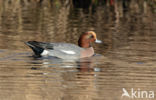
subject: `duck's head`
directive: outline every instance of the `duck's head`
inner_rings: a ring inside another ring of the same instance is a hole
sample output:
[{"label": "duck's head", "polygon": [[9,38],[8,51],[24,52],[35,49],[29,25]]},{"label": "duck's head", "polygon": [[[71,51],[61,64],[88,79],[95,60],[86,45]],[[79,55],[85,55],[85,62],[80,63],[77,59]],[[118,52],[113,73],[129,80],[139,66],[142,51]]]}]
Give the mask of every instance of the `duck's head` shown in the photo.
[{"label": "duck's head", "polygon": [[87,48],[91,47],[91,43],[93,42],[98,43],[102,43],[102,41],[98,40],[95,32],[93,31],[89,31],[87,32],[82,34],[79,39],[78,41],[78,45],[83,48]]}]

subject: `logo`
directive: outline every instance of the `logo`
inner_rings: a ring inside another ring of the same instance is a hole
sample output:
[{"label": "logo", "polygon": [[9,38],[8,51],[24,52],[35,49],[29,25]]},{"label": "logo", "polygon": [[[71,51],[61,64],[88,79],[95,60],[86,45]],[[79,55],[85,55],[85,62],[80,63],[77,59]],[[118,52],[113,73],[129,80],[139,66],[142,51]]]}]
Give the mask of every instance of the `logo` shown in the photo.
[{"label": "logo", "polygon": [[154,91],[145,91],[138,88],[137,90],[136,90],[132,88],[131,89],[129,92],[124,88],[122,90],[123,92],[121,96],[121,98],[126,97],[134,99],[137,98],[142,98],[153,99],[154,97]]}]

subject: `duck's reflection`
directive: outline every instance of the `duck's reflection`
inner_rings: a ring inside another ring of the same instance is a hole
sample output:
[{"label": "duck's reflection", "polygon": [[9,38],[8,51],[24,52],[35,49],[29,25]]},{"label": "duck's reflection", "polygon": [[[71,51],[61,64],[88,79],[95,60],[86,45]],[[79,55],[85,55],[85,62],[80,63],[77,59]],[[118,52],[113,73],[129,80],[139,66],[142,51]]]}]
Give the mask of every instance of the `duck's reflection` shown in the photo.
[{"label": "duck's reflection", "polygon": [[[42,90],[44,90],[39,92],[48,93],[49,90],[49,92],[51,95],[47,95],[48,97],[46,98],[50,98],[53,96],[50,96],[55,94],[55,98],[61,98],[61,95],[63,95],[63,98],[76,100],[91,100],[93,96],[98,97],[98,95],[97,90],[98,92],[97,84],[97,80],[99,75],[97,71],[101,71],[101,69],[99,67],[98,63],[100,63],[100,56],[96,55],[90,58],[87,58],[75,60],[70,59],[66,60],[51,57],[49,58],[35,58],[30,62],[37,66],[33,66],[31,69],[33,73],[32,73],[35,78],[41,77],[42,79],[41,83],[39,83],[42,84]],[[43,73],[41,74],[35,74],[37,73]],[[76,97],[80,99],[75,99]],[[73,93],[75,94],[77,95],[73,95]]]},{"label": "duck's reflection", "polygon": [[[98,60],[100,56],[101,58],[101,55],[97,55],[97,54],[93,56],[94,57],[80,59],[74,60],[76,59],[61,59],[54,57],[46,57],[46,58],[44,57],[40,58],[36,57],[35,56],[33,60],[38,60],[38,62],[36,62],[34,61],[30,63],[37,64],[41,64],[42,66],[42,68],[54,67],[63,68],[73,68],[78,70],[76,71],[83,72],[87,72],[100,71],[100,68],[96,68],[96,66],[98,62],[97,60]],[[38,68],[33,67],[32,69],[36,69],[35,70]]]},{"label": "duck's reflection", "polygon": [[96,65],[97,61],[96,57],[92,57],[90,58],[80,59],[79,62],[77,62],[78,67],[76,68],[81,72],[87,72],[100,71],[100,68],[96,68]]}]

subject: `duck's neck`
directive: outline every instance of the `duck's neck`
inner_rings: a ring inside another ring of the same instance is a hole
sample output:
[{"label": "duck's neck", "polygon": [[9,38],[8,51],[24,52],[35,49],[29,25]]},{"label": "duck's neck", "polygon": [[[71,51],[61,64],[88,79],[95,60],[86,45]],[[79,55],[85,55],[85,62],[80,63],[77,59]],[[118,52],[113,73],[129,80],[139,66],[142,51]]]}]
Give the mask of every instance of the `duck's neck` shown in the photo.
[{"label": "duck's neck", "polygon": [[92,43],[89,43],[79,42],[78,45],[83,48],[88,48],[92,47],[91,44]]},{"label": "duck's neck", "polygon": [[91,43],[87,40],[83,40],[81,37],[78,41],[78,45],[83,48],[87,48],[91,47]]}]

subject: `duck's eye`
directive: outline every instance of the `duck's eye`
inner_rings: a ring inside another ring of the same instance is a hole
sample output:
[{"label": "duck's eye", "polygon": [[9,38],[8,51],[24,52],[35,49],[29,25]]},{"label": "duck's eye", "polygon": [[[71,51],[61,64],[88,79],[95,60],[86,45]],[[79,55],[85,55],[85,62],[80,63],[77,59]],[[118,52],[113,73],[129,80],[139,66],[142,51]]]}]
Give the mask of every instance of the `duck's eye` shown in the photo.
[{"label": "duck's eye", "polygon": [[91,34],[90,38],[94,38],[93,34],[92,36]]}]

